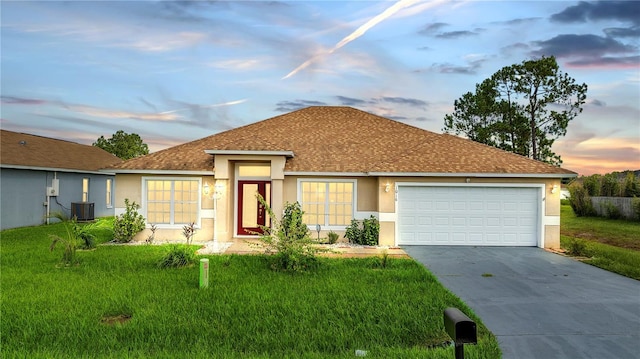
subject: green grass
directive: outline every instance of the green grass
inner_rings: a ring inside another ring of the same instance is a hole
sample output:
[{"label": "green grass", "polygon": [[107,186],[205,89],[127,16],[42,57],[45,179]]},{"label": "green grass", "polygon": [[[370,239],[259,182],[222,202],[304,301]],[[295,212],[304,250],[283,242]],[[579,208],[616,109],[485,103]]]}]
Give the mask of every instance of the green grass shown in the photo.
[{"label": "green grass", "polygon": [[[408,259],[388,259],[388,267],[380,270],[379,259],[341,259],[321,258],[321,267],[314,272],[293,274],[270,271],[265,256],[210,256],[210,288],[198,289],[198,266],[179,269],[158,269],[156,265],[166,250],[163,246],[100,246],[94,251],[79,251],[80,266],[60,267],[62,248],[49,253],[49,234],[63,229],[60,224],[1,231],[0,262],[2,273],[0,278],[1,358],[146,358],[346,358],[355,356],[355,350],[366,350],[368,358],[453,358],[453,347],[441,347],[449,339],[444,331],[442,313],[446,307],[458,307],[478,322],[479,345],[465,347],[466,358],[500,358],[500,353],[496,339],[457,297],[446,291],[424,267]],[[104,316],[130,315],[128,322],[109,325],[102,322]],[[103,242],[109,238],[106,234],[101,237]]]},{"label": "green grass", "polygon": [[587,245],[583,253],[589,258],[582,260],[586,263],[632,278],[640,280],[640,222],[636,222],[621,220],[615,220],[597,217],[576,217],[569,205],[563,205],[561,209],[561,247],[568,249],[574,240],[583,241]]}]

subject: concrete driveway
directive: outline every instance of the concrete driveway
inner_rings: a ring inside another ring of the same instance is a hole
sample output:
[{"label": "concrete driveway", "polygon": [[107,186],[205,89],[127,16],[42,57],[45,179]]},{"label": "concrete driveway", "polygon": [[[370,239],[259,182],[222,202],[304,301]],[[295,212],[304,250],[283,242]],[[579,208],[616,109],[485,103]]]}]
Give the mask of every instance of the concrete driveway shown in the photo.
[{"label": "concrete driveway", "polygon": [[537,248],[494,247],[418,246],[405,246],[405,251],[417,261],[422,263],[449,289],[467,303],[497,337],[505,359],[536,358],[550,359],[555,358],[640,358],[640,282]]}]

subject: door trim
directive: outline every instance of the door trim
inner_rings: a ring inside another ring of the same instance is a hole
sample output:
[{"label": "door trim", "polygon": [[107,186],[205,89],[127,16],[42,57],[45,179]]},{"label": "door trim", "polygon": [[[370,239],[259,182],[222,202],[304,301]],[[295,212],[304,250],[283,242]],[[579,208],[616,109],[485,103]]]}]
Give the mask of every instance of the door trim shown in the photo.
[{"label": "door trim", "polygon": [[[235,235],[240,237],[241,236],[255,237],[257,235],[250,233],[248,233],[242,225],[243,214],[242,216],[243,209],[242,204],[244,194],[242,188],[243,185],[248,184],[258,184],[258,191],[264,194],[265,199],[271,199],[271,180],[243,180],[245,179],[236,181],[237,193],[235,207],[236,208],[235,213]],[[267,223],[267,217],[266,209],[262,208],[265,223],[263,224],[258,221],[258,225],[270,226],[270,223]],[[254,228],[247,228],[259,232],[259,227]],[[270,200],[267,204],[271,205]],[[262,205],[258,204],[258,208]]]}]

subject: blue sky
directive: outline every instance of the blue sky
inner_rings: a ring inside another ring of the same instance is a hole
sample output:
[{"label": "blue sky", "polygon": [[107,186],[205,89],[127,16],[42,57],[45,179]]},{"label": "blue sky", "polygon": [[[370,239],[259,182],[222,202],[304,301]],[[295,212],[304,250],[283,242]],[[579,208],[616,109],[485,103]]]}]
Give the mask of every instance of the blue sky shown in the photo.
[{"label": "blue sky", "polygon": [[562,156],[564,167],[585,174],[640,168],[640,2],[632,1],[400,1],[295,1],[291,2],[145,1],[1,1],[1,128],[90,144],[101,136],[109,137],[118,130],[136,133],[155,151],[311,105],[348,105],[440,134],[445,114],[453,112],[453,102],[502,67],[545,55],[555,55],[563,71],[589,87],[583,113],[570,123],[567,136],[556,141],[553,150]]}]

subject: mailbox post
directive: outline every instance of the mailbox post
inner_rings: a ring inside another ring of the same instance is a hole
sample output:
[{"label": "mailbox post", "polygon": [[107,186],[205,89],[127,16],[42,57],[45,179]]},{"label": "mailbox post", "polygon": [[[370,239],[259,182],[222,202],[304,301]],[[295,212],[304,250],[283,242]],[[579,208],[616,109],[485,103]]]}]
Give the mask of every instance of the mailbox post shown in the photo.
[{"label": "mailbox post", "polygon": [[450,337],[453,339],[455,348],[455,359],[464,359],[464,344],[477,344],[477,334],[476,323],[474,322],[457,308],[447,308],[444,312],[444,321],[445,329]]}]

